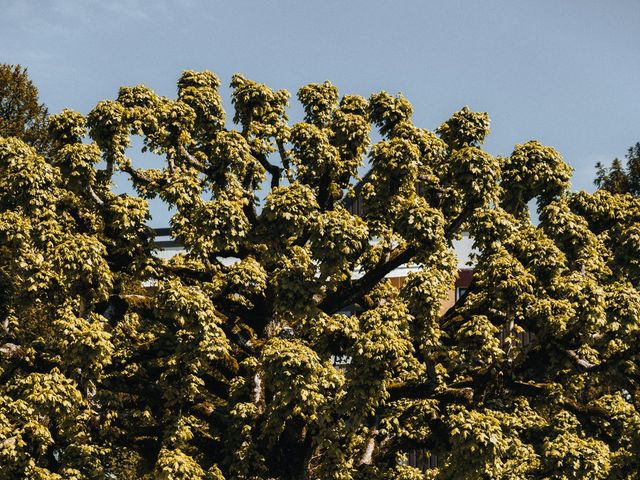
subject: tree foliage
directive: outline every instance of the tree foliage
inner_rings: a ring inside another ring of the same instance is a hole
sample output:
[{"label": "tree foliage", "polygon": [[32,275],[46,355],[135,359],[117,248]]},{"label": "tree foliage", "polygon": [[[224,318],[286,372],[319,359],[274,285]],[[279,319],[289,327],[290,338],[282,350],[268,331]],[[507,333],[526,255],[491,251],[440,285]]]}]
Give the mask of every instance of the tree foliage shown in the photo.
[{"label": "tree foliage", "polygon": [[[305,110],[305,120],[291,124],[287,117],[288,94],[236,75],[232,80],[235,129],[228,129],[214,73],[186,71],[178,82],[178,99],[162,98],[143,85],[121,88],[116,100],[101,101],[87,116],[66,110],[50,119],[51,155],[45,158],[18,138],[0,138],[0,478],[69,479],[132,478],[189,479],[634,479],[640,469],[640,288],[640,201],[629,195],[568,193],[571,170],[554,149],[533,141],[516,146],[510,157],[494,157],[480,148],[489,132],[489,116],[463,108],[434,132],[413,125],[409,100],[382,92],[369,97],[343,95],[330,83],[305,85],[297,95]],[[439,310],[458,273],[452,241],[464,230],[470,231],[477,250],[473,284],[450,310]],[[185,253],[163,261],[155,253],[146,200],[156,197],[173,207],[171,234],[185,246]],[[366,157],[372,169],[360,191],[368,208],[361,218],[343,207]],[[141,136],[146,150],[159,155],[157,169],[137,169],[126,155],[133,135]],[[419,448],[439,457],[439,467],[422,471],[405,463],[408,454]],[[389,272],[409,261],[419,267],[398,290],[384,278]],[[114,171],[127,174],[136,193],[117,195],[111,191]],[[532,225],[526,204],[537,199],[541,224]],[[370,146],[370,127],[378,128],[381,140]],[[534,340],[525,346],[518,338],[526,329]],[[338,354],[351,360],[340,366],[331,361]]]},{"label": "tree foliage", "polygon": [[31,145],[41,154],[47,153],[49,142],[47,131],[47,119],[48,111],[45,105],[39,102],[38,91],[34,84],[28,77],[27,69],[19,65],[0,64],[0,136],[19,138]]},{"label": "tree foliage", "polygon": [[611,166],[607,168],[599,162],[596,165],[597,174],[594,182],[597,187],[615,193],[631,193],[640,197],[640,141],[629,148],[625,156],[627,164],[623,166],[621,161],[617,158],[612,161]]}]

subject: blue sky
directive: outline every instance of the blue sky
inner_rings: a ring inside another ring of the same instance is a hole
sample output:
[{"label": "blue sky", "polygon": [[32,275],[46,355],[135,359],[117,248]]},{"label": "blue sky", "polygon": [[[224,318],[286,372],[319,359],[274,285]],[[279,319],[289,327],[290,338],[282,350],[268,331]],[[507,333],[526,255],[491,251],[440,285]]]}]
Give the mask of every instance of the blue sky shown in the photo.
[{"label": "blue sky", "polygon": [[[640,0],[483,0],[397,1],[385,0],[262,1],[182,0],[0,0],[0,62],[26,65],[42,99],[53,113],[67,107],[86,113],[101,99],[116,97],[119,86],[144,83],[163,95],[175,97],[175,82],[183,69],[208,69],[217,73],[226,87],[235,71],[276,88],[285,88],[294,93],[302,84],[330,79],[344,93],[367,95],[377,91],[402,92],[414,105],[414,121],[419,126],[434,129],[462,106],[490,113],[493,128],[485,149],[494,154],[509,155],[514,145],[535,138],[558,149],[575,169],[573,188],[593,190],[594,163],[623,156],[627,148],[640,139]],[[167,216],[157,215],[153,224],[166,224]],[[292,105],[292,118],[299,117],[300,108]],[[228,89],[221,90],[229,108]]]}]

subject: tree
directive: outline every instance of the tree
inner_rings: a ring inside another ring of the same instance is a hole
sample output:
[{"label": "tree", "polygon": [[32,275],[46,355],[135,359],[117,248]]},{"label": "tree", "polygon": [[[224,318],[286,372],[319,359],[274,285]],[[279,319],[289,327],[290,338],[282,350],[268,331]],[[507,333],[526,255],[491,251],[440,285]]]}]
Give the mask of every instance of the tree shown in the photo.
[{"label": "tree", "polygon": [[636,142],[636,144],[629,148],[625,156],[627,160],[626,164],[630,187],[630,192],[637,196],[640,196],[640,142]]},{"label": "tree", "polygon": [[19,65],[0,64],[0,136],[19,138],[35,148],[42,154],[48,151],[47,116],[49,112],[44,104],[39,103],[38,90],[28,77],[27,70]]},{"label": "tree", "polygon": [[626,166],[623,166],[619,159],[615,158],[609,168],[604,167],[599,161],[596,165],[597,174],[594,182],[597,187],[615,193],[630,193],[636,196],[640,196],[640,142],[628,148],[626,156]]},{"label": "tree", "polygon": [[[329,82],[304,86],[297,93],[306,113],[303,121],[291,124],[287,118],[288,94],[236,75],[232,79],[235,130],[227,128],[214,73],[187,71],[179,78],[177,100],[160,97],[143,85],[121,88],[117,99],[100,102],[86,117],[67,109],[49,120],[53,152],[47,159],[17,138],[0,139],[0,478],[323,479],[633,479],[640,470],[640,200],[604,191],[568,193],[571,170],[554,149],[533,141],[516,146],[509,158],[494,157],[480,148],[489,130],[489,115],[463,108],[432,133],[411,123],[412,107],[405,98],[382,92],[369,97],[343,95]],[[440,304],[457,275],[452,241],[464,230],[470,231],[477,250],[473,284],[451,309],[441,315]],[[156,259],[146,200],[157,196],[176,209],[170,227],[187,251],[167,261]],[[342,206],[367,155],[372,169],[360,191],[368,204],[366,214],[354,217]],[[144,138],[144,148],[163,157],[157,169],[136,169],[125,153],[132,134]],[[439,455],[439,466],[423,472],[402,462],[416,448]],[[407,261],[421,266],[398,290],[385,280],[385,275]],[[127,173],[137,194],[117,195],[110,191],[114,171]],[[541,222],[533,226],[526,205],[536,198]],[[351,357],[347,366],[332,365],[334,354]],[[379,129],[381,140],[369,147],[371,125]],[[527,346],[517,340],[524,329],[535,337]],[[351,304],[359,306],[356,316],[343,313]]]}]

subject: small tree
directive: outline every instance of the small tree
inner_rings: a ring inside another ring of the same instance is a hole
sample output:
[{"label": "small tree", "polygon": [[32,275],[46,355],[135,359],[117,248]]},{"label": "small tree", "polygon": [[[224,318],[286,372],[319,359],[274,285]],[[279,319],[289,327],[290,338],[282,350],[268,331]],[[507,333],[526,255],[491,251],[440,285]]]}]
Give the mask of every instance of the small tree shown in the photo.
[{"label": "small tree", "polygon": [[609,168],[604,167],[599,161],[596,165],[597,174],[594,182],[597,187],[614,193],[631,193],[640,197],[640,143],[636,143],[635,145],[629,148],[625,156],[626,160],[626,166],[623,166],[619,159],[615,158]]},{"label": "small tree", "polygon": [[20,138],[42,154],[46,153],[48,149],[47,118],[48,111],[45,105],[39,102],[37,89],[28,77],[27,70],[19,65],[0,64],[0,136]]},{"label": "small tree", "polygon": [[[289,95],[237,75],[232,78],[235,129],[227,129],[215,74],[186,71],[179,80],[177,100],[160,97],[144,86],[122,88],[116,100],[101,101],[86,117],[68,110],[51,118],[52,153],[47,160],[16,138],[0,139],[0,478],[325,479],[633,479],[640,469],[639,361],[640,329],[640,200],[605,192],[568,194],[570,169],[554,149],[532,141],[517,146],[508,158],[495,157],[479,148],[489,132],[489,116],[463,108],[432,133],[411,123],[412,106],[405,98],[382,92],[367,98],[340,95],[331,83],[306,85],[297,94],[306,112],[304,121],[290,124],[285,113]],[[155,257],[146,200],[157,196],[175,209],[170,228],[186,251],[166,262]],[[439,308],[458,274],[452,240],[469,230],[477,251],[473,285],[444,315]],[[361,192],[368,206],[363,217],[351,215],[343,206],[367,153],[372,170]],[[132,134],[143,136],[144,148],[165,158],[155,169],[136,169],[125,154]],[[423,472],[402,462],[416,448],[439,456],[439,466]],[[389,272],[407,262],[420,266],[398,290],[384,279]],[[110,188],[114,171],[128,173],[137,195],[115,195]],[[537,198],[540,225],[531,224],[526,204]],[[370,126],[378,127],[382,139],[370,148]],[[525,329],[535,336],[527,346],[517,340]],[[351,357],[343,368],[331,363],[334,355]],[[357,315],[344,313],[357,304]]]},{"label": "small tree", "polygon": [[625,156],[627,160],[626,165],[627,173],[629,180],[630,188],[630,192],[637,196],[640,196],[640,142],[637,142],[636,144],[629,148]]}]

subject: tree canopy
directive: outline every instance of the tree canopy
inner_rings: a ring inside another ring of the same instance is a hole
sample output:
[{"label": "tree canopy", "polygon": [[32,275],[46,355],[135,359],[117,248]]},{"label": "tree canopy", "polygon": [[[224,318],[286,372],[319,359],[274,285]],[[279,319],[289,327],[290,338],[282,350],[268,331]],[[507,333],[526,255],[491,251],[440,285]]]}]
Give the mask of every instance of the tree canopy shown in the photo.
[{"label": "tree canopy", "polygon": [[[516,146],[509,157],[495,157],[480,148],[489,132],[489,116],[463,107],[433,132],[413,125],[411,103],[401,95],[342,96],[330,82],[303,86],[296,95],[306,114],[301,122],[288,121],[289,94],[235,74],[231,82],[235,129],[228,126],[214,73],[187,71],[179,78],[177,99],[162,98],[143,85],[121,88],[115,100],[100,101],[87,116],[67,110],[50,118],[51,155],[45,157],[18,138],[0,138],[0,478],[65,479],[403,479],[635,479],[640,468],[640,201],[628,194],[569,192],[570,169],[557,151],[534,140]],[[452,240],[468,230],[477,249],[472,285],[448,312],[439,310],[458,273]],[[156,256],[147,200],[158,197],[172,207],[171,232],[186,251],[166,261]],[[360,192],[368,207],[364,216],[353,215],[344,207],[365,161],[371,170]],[[141,136],[145,150],[157,154],[157,169],[138,169],[127,155],[132,136]],[[407,455],[418,448],[438,456],[438,466],[423,471],[406,463]],[[406,262],[418,266],[398,290],[384,276]],[[131,180],[132,194],[112,193],[114,172],[124,172]],[[531,223],[527,204],[536,199],[540,224]],[[517,339],[526,330],[534,339],[526,345]],[[370,146],[371,128],[379,130],[380,140]],[[343,366],[331,361],[338,354],[351,360]]]},{"label": "tree canopy", "polygon": [[38,91],[34,84],[28,77],[27,69],[19,65],[0,64],[0,136],[20,138],[37,149],[40,154],[45,154],[48,149],[49,140],[47,132],[47,119],[48,111],[45,105],[39,102]]}]

